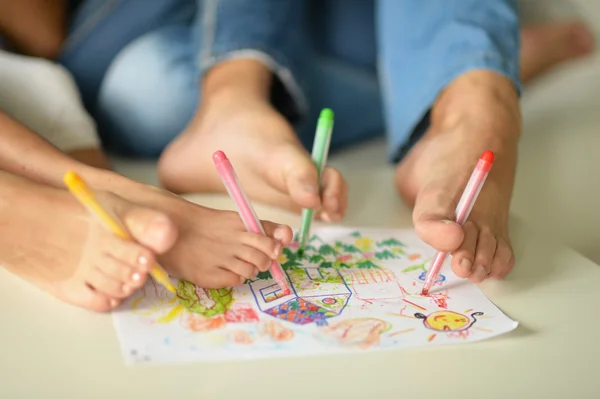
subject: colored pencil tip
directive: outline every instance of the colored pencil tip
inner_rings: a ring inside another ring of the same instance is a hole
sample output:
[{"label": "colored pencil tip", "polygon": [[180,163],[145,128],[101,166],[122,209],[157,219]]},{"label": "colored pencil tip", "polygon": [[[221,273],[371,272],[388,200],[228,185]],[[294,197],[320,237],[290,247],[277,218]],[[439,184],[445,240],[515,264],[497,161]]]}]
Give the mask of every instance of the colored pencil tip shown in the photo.
[{"label": "colored pencil tip", "polygon": [[429,290],[425,289],[423,289],[421,293],[422,296],[427,296],[429,294]]},{"label": "colored pencil tip", "polygon": [[287,288],[286,287],[283,291],[284,296],[285,295],[288,295],[292,292]]},{"label": "colored pencil tip", "polygon": [[334,118],[334,113],[332,110],[328,108],[324,108],[321,112],[319,118],[320,119],[324,119],[332,121]]}]

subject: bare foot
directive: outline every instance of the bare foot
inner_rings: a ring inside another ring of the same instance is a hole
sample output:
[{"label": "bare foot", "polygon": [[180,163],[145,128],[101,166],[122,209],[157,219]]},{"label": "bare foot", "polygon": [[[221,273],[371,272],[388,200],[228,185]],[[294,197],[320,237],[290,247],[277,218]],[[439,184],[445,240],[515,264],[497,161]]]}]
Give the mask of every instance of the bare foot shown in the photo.
[{"label": "bare foot", "polygon": [[[401,195],[407,203],[414,206],[413,219],[416,231],[423,240],[437,250],[452,253],[452,269],[457,275],[478,283],[488,277],[501,278],[509,272],[514,264],[514,258],[508,234],[508,218],[516,165],[516,155],[520,124],[517,98],[512,85],[501,95],[510,98],[512,106],[507,107],[499,100],[501,96],[473,94],[473,89],[489,78],[490,72],[475,71],[458,78],[441,96],[433,112],[431,128],[396,168],[396,184]],[[496,158],[491,172],[464,228],[453,222],[455,208],[474,166],[482,152],[489,149],[495,152]],[[441,118],[440,114],[447,115],[448,119]]]},{"label": "bare foot", "polygon": [[581,21],[576,20],[572,21],[555,22],[527,27],[521,30],[522,41],[521,48],[521,79],[525,85],[537,77],[547,72],[556,66],[566,61],[580,58],[589,54],[594,50],[595,42],[593,32]]},{"label": "bare foot", "polygon": [[0,261],[10,271],[69,303],[96,311],[107,311],[116,307],[122,300],[144,284],[150,269],[155,262],[155,255],[167,251],[173,244],[177,236],[175,228],[169,219],[161,213],[147,208],[138,206],[110,193],[99,193],[99,199],[121,219],[137,242],[123,241],[107,231],[66,191],[39,185],[2,173],[0,179],[6,201],[0,209],[4,223],[0,224],[3,238],[0,250]]},{"label": "bare foot", "polygon": [[96,168],[109,170],[111,168],[109,160],[107,156],[103,150],[98,148],[86,148],[72,151],[67,154],[68,155],[77,161]]},{"label": "bare foot", "polygon": [[347,206],[347,184],[337,170],[328,167],[323,172],[321,193],[319,189],[317,171],[308,153],[302,146],[290,124],[265,100],[255,95],[246,95],[230,91],[214,95],[205,101],[201,112],[197,115],[183,134],[168,147],[161,157],[159,164],[159,174],[162,184],[168,189],[177,193],[204,192],[225,192],[224,187],[212,162],[212,154],[218,150],[224,151],[232,163],[249,197],[253,200],[296,211],[305,208],[319,209],[318,216],[327,221],[339,221],[345,213]]}]

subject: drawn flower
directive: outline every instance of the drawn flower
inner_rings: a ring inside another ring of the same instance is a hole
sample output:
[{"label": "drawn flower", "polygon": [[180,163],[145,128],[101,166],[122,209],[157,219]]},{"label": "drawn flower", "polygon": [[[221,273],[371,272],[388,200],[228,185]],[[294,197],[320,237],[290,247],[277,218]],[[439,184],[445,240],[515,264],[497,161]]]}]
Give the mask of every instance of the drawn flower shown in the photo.
[{"label": "drawn flower", "polygon": [[363,253],[363,258],[366,259],[371,259],[375,257],[374,253],[370,252],[367,252]]},{"label": "drawn flower", "polygon": [[289,248],[296,249],[299,247],[299,243],[296,241],[291,242],[288,246]]},{"label": "drawn flower", "polygon": [[419,254],[412,254],[407,258],[411,261],[417,260],[422,256]]},{"label": "drawn flower", "polygon": [[337,261],[341,262],[345,262],[350,260],[352,259],[352,255],[344,255],[337,257]]},{"label": "drawn flower", "polygon": [[287,262],[288,261],[288,257],[284,254],[283,254],[279,256],[278,260],[280,264],[283,264]]}]

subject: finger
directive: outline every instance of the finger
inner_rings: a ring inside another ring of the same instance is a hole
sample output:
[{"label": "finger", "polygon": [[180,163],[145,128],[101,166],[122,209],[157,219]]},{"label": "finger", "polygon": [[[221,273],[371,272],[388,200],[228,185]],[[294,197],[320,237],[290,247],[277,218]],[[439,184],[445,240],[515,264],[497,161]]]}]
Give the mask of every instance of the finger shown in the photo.
[{"label": "finger", "polygon": [[463,242],[459,248],[452,254],[452,268],[454,272],[458,277],[465,278],[469,277],[471,275],[473,267],[478,238],[478,230],[475,224],[469,221],[463,226],[464,238]]}]

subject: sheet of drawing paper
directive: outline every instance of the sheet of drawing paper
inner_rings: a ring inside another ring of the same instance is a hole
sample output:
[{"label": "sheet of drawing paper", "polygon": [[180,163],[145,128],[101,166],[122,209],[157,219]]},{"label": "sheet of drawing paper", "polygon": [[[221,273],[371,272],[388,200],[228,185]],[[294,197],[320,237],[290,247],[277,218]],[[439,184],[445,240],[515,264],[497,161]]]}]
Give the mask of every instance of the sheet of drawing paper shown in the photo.
[{"label": "sheet of drawing paper", "polygon": [[387,230],[332,228],[316,228],[303,257],[299,257],[294,246],[285,249],[280,261],[293,287],[291,294],[284,296],[268,272],[259,274],[257,278],[237,287],[214,290],[201,289],[186,281],[173,279],[178,294],[173,294],[151,280],[112,314],[126,363],[169,363],[252,359],[268,357],[319,355],[356,351],[395,350],[400,348],[465,343],[487,339],[514,330],[518,324],[502,313],[480,290],[476,285],[454,276],[447,262],[428,297],[420,296],[428,266],[435,252],[416,237],[413,230]]}]

